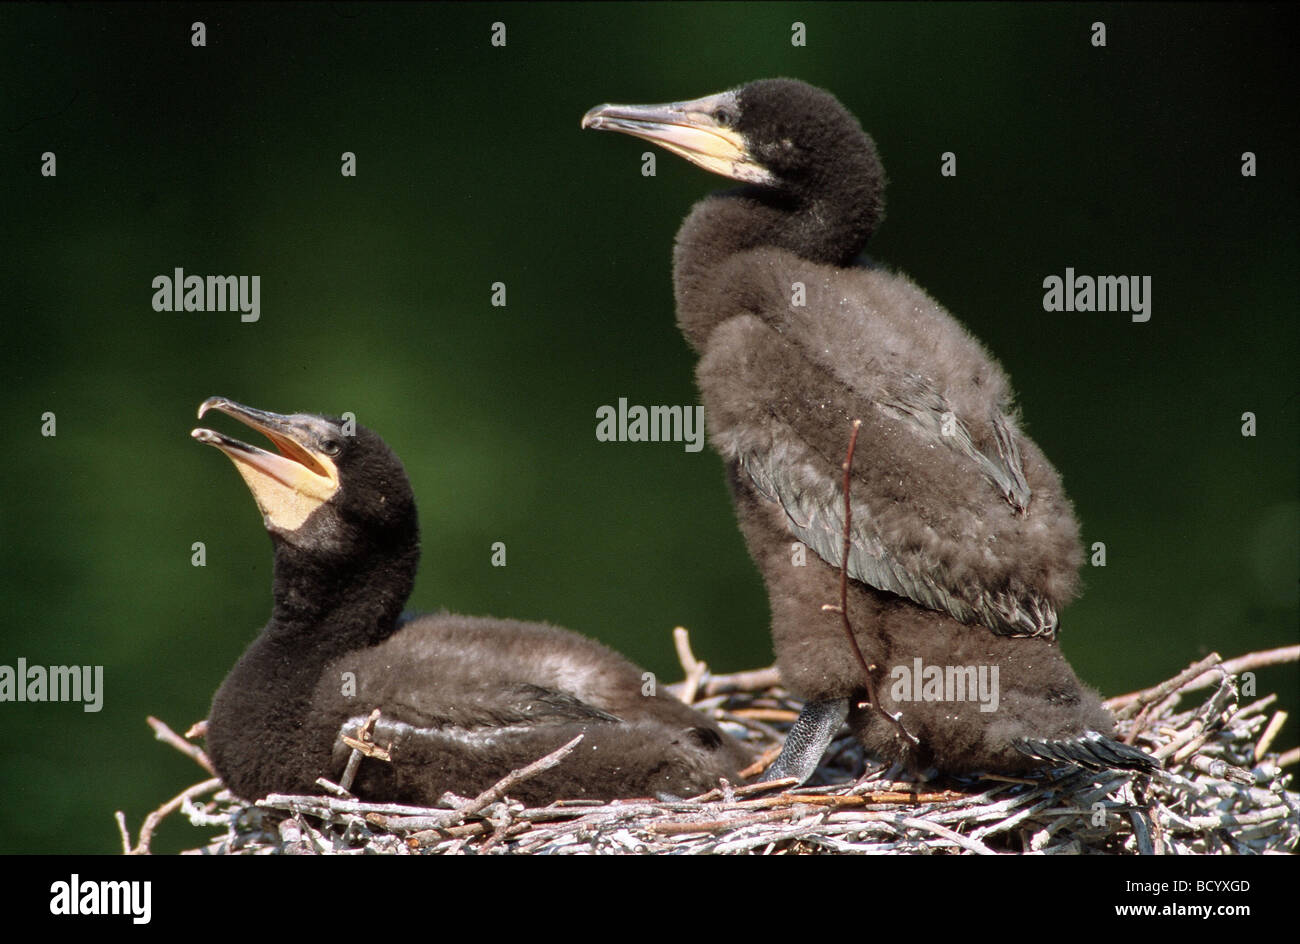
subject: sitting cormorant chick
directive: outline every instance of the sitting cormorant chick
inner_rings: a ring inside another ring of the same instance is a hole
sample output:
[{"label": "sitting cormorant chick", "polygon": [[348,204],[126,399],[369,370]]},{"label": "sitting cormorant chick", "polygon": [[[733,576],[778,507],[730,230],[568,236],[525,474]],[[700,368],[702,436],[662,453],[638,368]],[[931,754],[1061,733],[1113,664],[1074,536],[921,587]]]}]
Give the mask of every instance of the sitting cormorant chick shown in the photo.
[{"label": "sitting cormorant chick", "polygon": [[[1100,768],[1151,769],[1154,759],[1111,738],[1115,724],[1095,693],[1080,683],[1057,645],[1058,611],[1075,593],[1082,557],[1076,521],[1055,470],[1019,427],[1007,377],[982,345],[911,280],[886,270],[853,266],[882,216],[884,175],[874,142],[831,94],[798,81],[776,78],[692,101],[650,106],[601,105],[588,112],[581,125],[638,136],[745,186],[698,202],[678,232],[673,261],[678,324],[700,356],[697,373],[712,443],[725,460],[740,524],[769,591],[777,660],[786,685],[808,702],[767,777],[809,777],[844,719],[866,747],[920,771],[1020,773],[1053,761]],[[845,514],[842,467],[855,418],[863,422],[852,468],[848,611],[856,641],[879,675],[871,687],[851,651],[838,614],[822,608],[838,602]],[[813,549],[804,567],[795,540]],[[873,687],[882,705],[867,705]]]},{"label": "sitting cormorant chick", "polygon": [[217,690],[209,716],[207,745],[215,769],[234,794],[255,799],[272,792],[313,793],[321,776],[337,782],[351,753],[341,736],[353,736],[375,707],[382,711],[372,739],[391,753],[391,761],[362,760],[351,790],[365,799],[432,804],[446,791],[471,796],[581,734],[585,737],[559,764],[510,790],[511,796],[538,805],[563,797],[604,799],[660,795],[690,796],[705,792],[749,762],[746,750],[709,719],[671,697],[643,694],[643,671],[610,650],[582,636],[549,625],[442,614],[400,619],[416,573],[420,545],[415,502],[403,465],[376,434],[358,425],[347,435],[341,420],[308,414],[276,415],[214,396],[198,409],[224,412],[266,435],[280,452],[272,453],[208,429],[195,429],[191,436],[227,454],[252,491],[274,545],[273,617]]}]

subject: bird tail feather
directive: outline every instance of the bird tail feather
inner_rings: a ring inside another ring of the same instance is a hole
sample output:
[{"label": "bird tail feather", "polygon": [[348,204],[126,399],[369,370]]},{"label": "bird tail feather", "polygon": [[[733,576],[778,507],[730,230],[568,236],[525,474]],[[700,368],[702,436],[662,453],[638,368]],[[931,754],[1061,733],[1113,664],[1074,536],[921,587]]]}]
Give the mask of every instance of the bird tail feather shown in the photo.
[{"label": "bird tail feather", "polygon": [[1075,765],[1096,771],[1117,769],[1149,772],[1159,768],[1159,763],[1155,758],[1136,748],[1089,730],[1080,737],[1056,740],[1016,739],[1013,743],[1016,749],[1029,756],[1037,759]]}]

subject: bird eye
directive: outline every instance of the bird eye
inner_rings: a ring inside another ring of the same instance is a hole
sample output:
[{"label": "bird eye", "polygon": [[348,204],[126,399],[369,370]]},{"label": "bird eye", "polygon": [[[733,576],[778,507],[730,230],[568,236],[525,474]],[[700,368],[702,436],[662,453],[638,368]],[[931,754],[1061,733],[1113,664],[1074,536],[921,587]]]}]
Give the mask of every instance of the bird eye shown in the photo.
[{"label": "bird eye", "polygon": [[730,127],[733,120],[732,114],[726,109],[722,108],[718,108],[712,114],[712,118],[717,125],[724,127]]},{"label": "bird eye", "polygon": [[321,451],[328,456],[336,456],[342,451],[342,447],[340,443],[334,440],[326,440],[321,446]]}]

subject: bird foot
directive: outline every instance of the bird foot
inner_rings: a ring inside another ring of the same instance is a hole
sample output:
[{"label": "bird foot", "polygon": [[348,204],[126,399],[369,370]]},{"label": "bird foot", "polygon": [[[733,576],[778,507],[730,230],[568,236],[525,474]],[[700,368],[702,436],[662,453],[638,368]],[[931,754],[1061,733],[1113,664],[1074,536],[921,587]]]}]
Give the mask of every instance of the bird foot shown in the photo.
[{"label": "bird foot", "polygon": [[849,698],[807,703],[787,737],[781,753],[764,774],[760,782],[769,782],[793,777],[800,786],[812,775],[832,740],[847,717],[850,705]]}]

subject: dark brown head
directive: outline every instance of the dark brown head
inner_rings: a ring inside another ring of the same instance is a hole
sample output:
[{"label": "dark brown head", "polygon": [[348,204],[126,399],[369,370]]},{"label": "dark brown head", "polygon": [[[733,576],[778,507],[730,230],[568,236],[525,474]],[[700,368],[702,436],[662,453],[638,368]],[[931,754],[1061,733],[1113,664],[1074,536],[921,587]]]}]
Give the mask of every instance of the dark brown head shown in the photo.
[{"label": "dark brown head", "polygon": [[335,597],[354,587],[357,606],[383,608],[385,617],[359,621],[368,633],[392,631],[387,611],[394,621],[412,588],[419,553],[418,520],[412,489],[401,462],[378,435],[352,420],[304,413],[284,415],[257,410],[222,397],[211,397],[199,407],[200,419],[210,410],[221,411],[265,435],[277,449],[274,453],[207,428],[193,429],[192,438],[220,449],[230,458],[252,492],[276,551],[276,603],[281,616],[305,617],[322,608],[341,604]]},{"label": "dark brown head", "polygon": [[750,185],[745,191],[785,210],[785,232],[769,234],[768,242],[818,261],[845,263],[859,253],[883,215],[884,174],[874,143],[851,113],[830,93],[793,79],[766,79],[702,98],[659,105],[601,105],[588,111],[582,121],[582,128],[618,131],[648,140],[714,173]]}]

